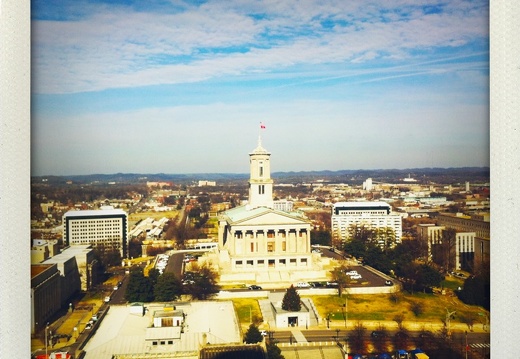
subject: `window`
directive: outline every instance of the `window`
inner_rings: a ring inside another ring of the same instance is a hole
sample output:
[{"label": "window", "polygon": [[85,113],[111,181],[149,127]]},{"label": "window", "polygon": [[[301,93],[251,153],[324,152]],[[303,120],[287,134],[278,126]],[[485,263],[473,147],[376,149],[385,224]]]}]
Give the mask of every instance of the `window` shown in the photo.
[{"label": "window", "polygon": [[274,250],[274,242],[271,241],[267,243],[267,251],[269,252],[273,252]]},{"label": "window", "polygon": [[260,164],[259,171],[259,176],[262,177],[263,177],[263,166],[264,165]]}]

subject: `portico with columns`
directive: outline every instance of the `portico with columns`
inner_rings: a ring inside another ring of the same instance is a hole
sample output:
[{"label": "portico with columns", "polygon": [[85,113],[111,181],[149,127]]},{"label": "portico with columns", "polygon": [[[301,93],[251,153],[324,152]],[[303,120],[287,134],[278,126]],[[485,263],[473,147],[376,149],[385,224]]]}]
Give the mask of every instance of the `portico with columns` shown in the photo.
[{"label": "portico with columns", "polygon": [[219,264],[222,279],[239,279],[254,281],[293,280],[309,279],[324,276],[320,269],[319,256],[311,252],[311,223],[302,213],[281,211],[273,209],[273,181],[271,177],[270,153],[263,148],[259,137],[257,146],[250,154],[250,164],[249,195],[247,204],[220,213],[219,218],[218,238],[219,242]]}]

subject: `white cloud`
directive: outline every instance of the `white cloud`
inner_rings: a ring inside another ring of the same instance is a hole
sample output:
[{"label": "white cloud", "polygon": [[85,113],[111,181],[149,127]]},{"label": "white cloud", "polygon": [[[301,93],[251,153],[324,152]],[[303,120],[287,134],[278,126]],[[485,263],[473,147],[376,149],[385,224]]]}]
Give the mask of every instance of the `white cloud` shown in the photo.
[{"label": "white cloud", "polygon": [[[61,93],[95,91],[112,88],[195,82],[211,78],[259,71],[266,72],[288,68],[295,64],[348,63],[352,61],[372,61],[379,58],[401,58],[409,55],[407,51],[413,49],[431,49],[447,46],[458,47],[476,39],[487,39],[486,28],[482,26],[483,10],[475,6],[471,9],[458,9],[449,4],[445,13],[425,15],[417,11],[417,1],[382,2],[376,6],[365,6],[363,2],[323,2],[317,1],[261,1],[211,2],[176,13],[161,13],[139,12],[106,7],[102,11],[79,20],[69,21],[45,21],[35,20],[33,36],[35,91],[43,93]],[[345,21],[345,26],[337,26],[332,29],[321,28],[319,21],[328,18]],[[397,15],[404,5],[412,8],[406,17]],[[383,5],[388,12],[387,20],[381,21]],[[260,14],[255,19],[248,15],[254,13]]]}]

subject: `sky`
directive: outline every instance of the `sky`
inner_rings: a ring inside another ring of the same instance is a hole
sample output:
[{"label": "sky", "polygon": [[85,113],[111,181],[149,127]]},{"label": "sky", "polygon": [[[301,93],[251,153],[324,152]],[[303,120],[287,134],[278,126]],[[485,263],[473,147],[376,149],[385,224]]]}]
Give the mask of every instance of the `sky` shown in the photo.
[{"label": "sky", "polygon": [[211,0],[207,1],[155,0],[32,0],[31,5],[32,28],[31,141],[31,172],[32,176],[131,173],[248,173],[249,155],[261,139],[262,146],[270,152],[272,172],[439,167],[489,166],[489,1],[436,0],[299,0]]}]

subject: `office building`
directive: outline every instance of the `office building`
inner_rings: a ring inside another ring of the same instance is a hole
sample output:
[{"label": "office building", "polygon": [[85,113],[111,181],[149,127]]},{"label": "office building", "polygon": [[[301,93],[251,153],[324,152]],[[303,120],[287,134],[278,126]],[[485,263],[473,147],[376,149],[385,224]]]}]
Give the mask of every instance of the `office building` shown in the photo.
[{"label": "office building", "polygon": [[84,245],[90,244],[96,247],[103,247],[104,250],[118,250],[123,258],[127,255],[128,235],[128,214],[124,211],[107,206],[99,210],[91,210],[69,211],[64,214],[63,219],[63,238],[65,246]]},{"label": "office building", "polygon": [[337,202],[332,206],[331,223],[333,244],[338,245],[342,242],[352,239],[355,231],[362,227],[374,230],[381,230],[379,236],[381,243],[385,242],[389,240],[398,243],[401,241],[402,233],[402,219],[401,215],[392,213],[392,208],[387,202],[375,201],[373,202]]}]

